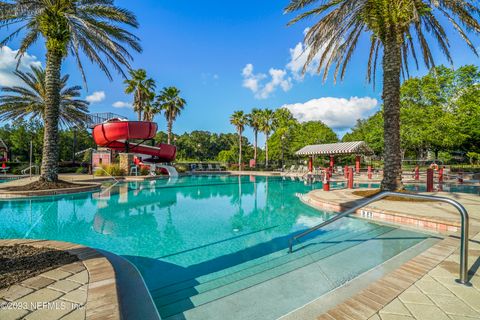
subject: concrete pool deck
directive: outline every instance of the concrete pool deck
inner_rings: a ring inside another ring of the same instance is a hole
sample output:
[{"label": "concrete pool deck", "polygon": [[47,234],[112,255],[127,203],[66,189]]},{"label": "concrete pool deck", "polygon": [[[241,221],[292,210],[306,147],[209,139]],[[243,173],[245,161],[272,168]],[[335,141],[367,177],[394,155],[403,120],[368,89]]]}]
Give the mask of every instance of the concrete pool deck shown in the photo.
[{"label": "concrete pool deck", "polygon": [[[384,277],[325,312],[314,312],[321,310],[322,296],[283,318],[287,319],[318,319],[329,320],[336,319],[355,320],[359,319],[384,320],[419,319],[417,320],[444,319],[464,320],[480,318],[480,198],[476,195],[457,193],[453,194],[441,192],[432,194],[452,198],[463,204],[470,214],[469,273],[471,288],[455,283],[459,270],[459,244],[458,233],[447,237],[437,244]],[[453,229],[442,230],[437,227],[442,224],[453,227],[459,225],[459,216],[455,209],[445,204],[429,202],[412,202],[380,201],[358,212],[359,217],[410,227],[452,234]],[[345,209],[358,203],[361,198],[353,195],[351,190],[340,190],[329,192],[315,190],[302,197],[303,201],[320,209],[329,208],[333,210]],[[412,221],[422,221],[422,223],[412,223]]]}]

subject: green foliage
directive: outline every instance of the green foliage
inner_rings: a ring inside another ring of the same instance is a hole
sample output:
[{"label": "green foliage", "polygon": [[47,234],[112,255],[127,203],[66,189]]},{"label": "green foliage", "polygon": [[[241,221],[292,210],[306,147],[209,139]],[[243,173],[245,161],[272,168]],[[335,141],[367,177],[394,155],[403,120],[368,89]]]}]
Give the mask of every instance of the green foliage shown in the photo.
[{"label": "green foliage", "polygon": [[[425,76],[406,80],[401,87],[401,144],[405,157],[416,158],[426,158],[428,150],[437,153],[458,150],[480,152],[480,88],[477,84],[480,80],[480,72],[476,66],[466,65],[456,70],[442,66],[433,69]],[[379,156],[383,151],[383,121],[382,112],[379,112],[365,120],[359,120],[353,129],[343,137],[343,141],[351,141],[364,140]],[[451,158],[444,154],[443,159],[447,160]]]},{"label": "green foliage", "polygon": [[120,164],[110,164],[108,165],[103,165],[100,167],[104,170],[96,170],[94,174],[96,176],[125,176],[126,174],[125,170],[121,169],[119,165]]},{"label": "green foliage", "polygon": [[[45,72],[44,68],[32,66],[30,71],[26,73],[21,71],[14,71],[14,75],[23,83],[23,86],[0,87],[0,89],[3,94],[0,98],[0,121],[9,121],[22,119],[33,120],[43,120],[46,103]],[[61,84],[59,118],[60,123],[63,127],[80,126],[84,124],[87,118],[89,102],[78,98],[81,94],[81,86],[66,87],[70,75],[66,75],[61,78]]]}]

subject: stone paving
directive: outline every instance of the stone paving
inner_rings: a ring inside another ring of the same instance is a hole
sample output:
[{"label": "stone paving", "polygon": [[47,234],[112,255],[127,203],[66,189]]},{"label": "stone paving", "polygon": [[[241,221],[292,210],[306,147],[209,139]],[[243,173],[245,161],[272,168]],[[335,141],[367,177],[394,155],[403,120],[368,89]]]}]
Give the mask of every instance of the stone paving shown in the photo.
[{"label": "stone paving", "polygon": [[87,299],[87,285],[89,281],[89,276],[87,270],[82,261],[78,261],[73,263],[51,270],[34,277],[28,279],[0,291],[0,317],[2,320],[19,319],[68,319],[72,320],[77,319],[85,319],[86,314],[85,310],[85,306]]},{"label": "stone paving", "polygon": [[[358,320],[362,319],[375,320],[405,320],[409,319],[428,320],[465,320],[480,319],[480,198],[476,195],[439,193],[438,195],[455,198],[466,207],[470,215],[469,272],[471,288],[454,282],[458,278],[459,268],[459,243],[458,234],[454,237],[447,237],[438,244],[360,292],[322,315],[318,315],[318,319],[333,320]],[[433,218],[448,221],[458,220],[458,213],[444,205],[431,203],[416,203],[383,201],[375,204],[374,209],[385,211],[389,210],[409,215],[414,218]],[[317,190],[306,195],[314,200],[306,203],[322,208],[322,199],[327,206],[357,203],[359,198],[348,193],[352,191],[344,190],[329,192],[324,192]]]},{"label": "stone paving", "polygon": [[458,252],[451,255],[396,298],[377,313],[369,320],[392,320],[409,319],[428,320],[432,319],[439,320],[448,319],[459,320],[480,319],[480,273],[478,269],[480,262],[480,233],[470,243],[470,250],[469,265],[473,267],[470,275],[472,287],[467,287],[458,284],[453,281],[458,275],[458,263],[459,259]]},{"label": "stone paving", "polygon": [[120,310],[115,272],[107,258],[94,249],[74,244],[55,241],[31,240],[13,240],[0,240],[0,245],[7,245],[22,244],[40,247],[47,247],[66,251],[77,256],[81,260],[48,271],[13,285],[0,291],[0,320],[16,319],[39,320],[56,320],[60,319],[73,320],[120,319]]}]

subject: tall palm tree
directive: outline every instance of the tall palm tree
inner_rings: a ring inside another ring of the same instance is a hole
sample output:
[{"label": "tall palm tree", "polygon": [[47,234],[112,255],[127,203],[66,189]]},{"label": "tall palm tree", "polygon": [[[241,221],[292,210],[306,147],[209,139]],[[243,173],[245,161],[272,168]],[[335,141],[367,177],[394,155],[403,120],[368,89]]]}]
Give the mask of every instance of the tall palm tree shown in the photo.
[{"label": "tall palm tree", "polygon": [[273,110],[269,109],[265,109],[261,111],[261,116],[260,129],[265,135],[266,140],[265,141],[265,165],[267,168],[269,163],[268,152],[268,142],[269,136],[271,132],[273,129],[273,123],[275,116],[275,114]]},{"label": "tall palm tree", "polygon": [[165,113],[165,117],[167,121],[167,143],[171,145],[171,140],[173,123],[184,108],[186,104],[186,100],[180,97],[180,90],[175,87],[164,87],[160,93],[157,97],[156,104],[159,110],[163,110]]},{"label": "tall palm tree", "polygon": [[[367,66],[367,80],[374,83],[378,56],[382,53],[383,80],[384,150],[384,175],[381,186],[383,190],[393,190],[404,189],[401,177],[400,120],[400,93],[401,75],[409,77],[408,62],[409,54],[418,68],[417,57],[422,58],[425,65],[429,68],[435,65],[428,38],[435,42],[448,60],[452,62],[446,28],[451,28],[457,31],[473,52],[477,54],[475,47],[467,36],[465,29],[476,33],[480,33],[480,25],[477,18],[480,13],[478,5],[472,0],[438,1],[403,0],[365,0],[361,1],[343,0],[291,0],[285,12],[301,11],[307,6],[317,3],[319,5],[303,12],[290,22],[290,24],[309,18],[318,20],[305,35],[305,44],[310,50],[303,72],[319,54],[318,73],[323,69],[325,81],[331,67],[335,64],[334,81],[340,73],[340,78],[344,77],[347,66],[360,40],[368,38],[361,36],[366,34],[370,40],[370,48]],[[446,26],[447,20],[451,25]]]},{"label": "tall palm tree", "polygon": [[257,140],[261,122],[262,113],[261,109],[253,108],[250,114],[246,115],[248,116],[248,125],[253,129],[254,135],[254,160],[256,164],[257,158],[257,148],[258,144]]},{"label": "tall palm tree", "polygon": [[236,129],[239,137],[239,153],[238,168],[239,172],[241,170],[242,158],[242,135],[245,127],[248,123],[248,118],[246,114],[242,111],[235,111],[230,118],[230,123],[235,126]]},{"label": "tall palm tree", "polygon": [[156,85],[155,86],[155,82],[152,78],[148,78],[147,75],[146,70],[142,69],[136,70],[130,70],[130,79],[123,80],[126,86],[125,93],[130,94],[134,93],[133,109],[138,115],[138,121],[142,121],[142,113],[146,107],[147,108],[151,109],[149,105],[153,98]]},{"label": "tall palm tree", "polygon": [[122,28],[125,25],[136,28],[138,24],[134,15],[127,10],[115,6],[112,0],[0,0],[0,30],[12,28],[12,26],[17,25],[13,32],[0,42],[0,46],[5,45],[21,33],[24,34],[16,58],[21,59],[27,51],[39,38],[43,38],[46,48],[44,128],[45,127],[41,174],[40,181],[58,182],[58,158],[59,154],[58,129],[61,99],[61,69],[63,60],[70,54],[75,58],[80,71],[85,81],[85,77],[80,56],[80,51],[100,68],[111,81],[112,76],[106,64],[107,61],[113,68],[124,76],[123,67],[130,67],[129,62],[132,58],[127,47],[139,52],[141,48],[138,42],[138,38],[130,32]]},{"label": "tall palm tree", "polygon": [[[45,120],[46,96],[45,78],[46,74],[44,68],[32,66],[30,72],[15,71],[14,74],[23,82],[23,86],[2,87],[0,90],[3,94],[0,97],[0,121],[7,121],[26,118]],[[66,87],[70,75],[64,75],[60,81],[60,97],[59,120],[61,126],[69,127],[84,124],[87,118],[89,102],[77,98],[81,95],[81,86]]]}]

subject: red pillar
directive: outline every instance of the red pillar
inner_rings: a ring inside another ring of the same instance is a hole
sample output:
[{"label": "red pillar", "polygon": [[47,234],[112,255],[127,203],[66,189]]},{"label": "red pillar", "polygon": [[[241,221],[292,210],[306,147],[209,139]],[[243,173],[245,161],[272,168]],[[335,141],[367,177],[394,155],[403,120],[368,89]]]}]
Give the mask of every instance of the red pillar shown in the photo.
[{"label": "red pillar", "polygon": [[325,170],[323,180],[323,190],[326,191],[330,191],[330,181],[329,174],[328,170]]},{"label": "red pillar", "polygon": [[348,171],[348,184],[347,188],[349,189],[353,189],[353,181],[354,183],[353,174],[353,168],[349,168]]},{"label": "red pillar", "polygon": [[420,179],[419,170],[419,166],[416,166],[415,169],[415,180],[419,180]]},{"label": "red pillar", "polygon": [[368,167],[368,179],[372,179],[372,167],[370,164]]},{"label": "red pillar", "polygon": [[433,192],[433,180],[434,174],[433,169],[429,168],[428,170],[427,168],[427,192]]},{"label": "red pillar", "polygon": [[360,166],[361,156],[357,155],[355,161],[355,169],[357,174],[361,173],[360,172]]},{"label": "red pillar", "polygon": [[464,180],[463,179],[463,172],[459,172],[458,175],[458,179],[457,177],[458,183],[463,184]]},{"label": "red pillar", "polygon": [[442,166],[440,169],[439,167],[438,174],[438,179],[439,183],[443,183],[443,175],[444,169]]},{"label": "red pillar", "polygon": [[333,172],[334,163],[335,165],[334,156],[332,155],[330,155],[330,161],[329,165]]},{"label": "red pillar", "polygon": [[313,157],[309,157],[308,168],[309,172],[313,172]]}]

